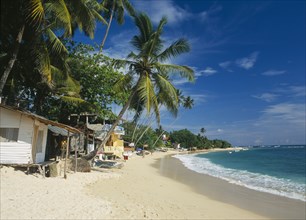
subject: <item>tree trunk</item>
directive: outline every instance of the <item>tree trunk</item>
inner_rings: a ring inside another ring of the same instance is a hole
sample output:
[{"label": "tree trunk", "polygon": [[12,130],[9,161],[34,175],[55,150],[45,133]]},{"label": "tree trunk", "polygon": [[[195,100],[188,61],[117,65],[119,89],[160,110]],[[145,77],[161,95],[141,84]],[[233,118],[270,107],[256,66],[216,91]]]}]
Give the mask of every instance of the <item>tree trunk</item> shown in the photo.
[{"label": "tree trunk", "polygon": [[[81,158],[83,158],[87,160],[89,160],[93,159],[98,151],[102,149],[110,137],[116,126],[118,125],[124,114],[128,108],[132,100],[132,99],[136,92],[136,89],[134,89],[133,93],[130,96],[128,100],[120,112],[116,120],[112,125],[110,129],[107,133],[105,138],[103,140],[101,144],[98,148],[86,155]],[[134,87],[136,88],[138,87]]]},{"label": "tree trunk", "polygon": [[109,31],[112,21],[115,8],[115,3],[113,3],[111,14],[107,27],[106,32],[105,34],[102,42],[99,49],[99,54],[102,53],[103,48],[107,37],[109,32]]},{"label": "tree trunk", "polygon": [[7,67],[5,69],[3,74],[1,78],[0,85],[0,95],[1,95],[5,84],[10,73],[17,58],[18,53],[19,51],[20,45],[23,35],[25,27],[25,25],[23,25],[20,29],[17,36],[16,41],[17,41],[14,48],[12,57],[11,58],[8,63]]}]

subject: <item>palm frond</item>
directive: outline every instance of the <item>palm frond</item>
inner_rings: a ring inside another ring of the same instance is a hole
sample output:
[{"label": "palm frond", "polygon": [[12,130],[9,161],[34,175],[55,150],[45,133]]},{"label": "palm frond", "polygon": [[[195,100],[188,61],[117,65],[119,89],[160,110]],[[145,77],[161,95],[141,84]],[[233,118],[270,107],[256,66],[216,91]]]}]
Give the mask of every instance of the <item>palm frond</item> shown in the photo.
[{"label": "palm frond", "polygon": [[135,35],[130,42],[138,51],[141,51],[142,50],[142,46],[144,42],[142,42],[142,40],[139,36]]},{"label": "palm frond", "polygon": [[106,25],[108,25],[108,23],[96,10],[92,10],[92,12],[95,18],[101,22]]},{"label": "palm frond", "polygon": [[171,99],[174,103],[178,103],[177,89],[172,85],[170,81],[165,78],[160,74],[154,74],[156,82],[157,83],[160,90],[160,92],[166,93],[170,100]]},{"label": "palm frond", "polygon": [[67,96],[78,98],[81,96],[79,94],[81,89],[80,83],[71,77],[69,76],[64,80],[65,79],[55,80],[56,86],[56,93],[64,95],[69,95]]},{"label": "palm frond", "polygon": [[46,11],[52,13],[50,14],[54,14],[54,18],[55,16],[57,22],[59,25],[62,24],[62,26],[65,30],[65,32],[67,36],[71,36],[72,34],[72,27],[71,16],[68,9],[66,4],[64,0],[51,0],[46,3],[45,2],[46,7]]},{"label": "palm frond", "polygon": [[122,0],[116,0],[115,2],[116,6],[115,8],[117,21],[120,25],[124,23],[124,6]]},{"label": "palm frond", "polygon": [[120,68],[124,68],[124,67],[132,65],[134,62],[129,60],[119,59],[113,59],[112,64],[114,67],[119,69]]},{"label": "palm frond", "polygon": [[52,51],[53,51],[58,54],[63,54],[61,53],[68,54],[68,51],[64,45],[54,33],[51,29],[47,29],[46,32],[47,35],[49,39],[50,44]]},{"label": "palm frond", "polygon": [[67,96],[60,96],[60,99],[64,102],[71,104],[76,104],[83,103],[86,101],[80,98],[73,97]]},{"label": "palm frond", "polygon": [[27,8],[26,19],[30,21],[28,22],[31,24],[36,24],[40,25],[42,23],[45,14],[43,5],[42,0],[30,0],[30,1]]},{"label": "palm frond", "polygon": [[134,118],[133,116],[133,121],[136,122],[139,120],[144,110],[144,101],[140,100],[139,95],[138,97],[138,93],[136,93],[133,97],[130,104],[129,109],[130,110],[134,111],[135,113]]},{"label": "palm frond", "polygon": [[133,78],[132,79],[132,75],[128,74],[124,75],[119,79],[119,80],[114,83],[114,91],[126,91],[126,92],[130,91],[132,86],[131,86]]},{"label": "palm frond", "polygon": [[178,104],[179,100],[177,90],[169,81],[160,74],[155,74],[155,79],[159,89],[158,98],[159,103],[165,106],[170,113],[176,117],[177,116],[178,108]]},{"label": "palm frond", "polygon": [[166,17],[163,17],[160,22],[158,26],[156,31],[151,35],[151,39],[147,41],[144,45],[143,52],[146,58],[147,59],[156,60],[155,58],[157,54],[162,48],[162,42],[160,36],[161,35],[163,30],[163,26],[167,23],[167,21]]},{"label": "palm frond", "polygon": [[139,37],[141,38],[141,42],[146,42],[150,39],[151,33],[152,35],[153,26],[149,18],[146,14],[142,13],[141,13],[135,17],[135,23],[138,28],[140,32],[140,36]]},{"label": "palm frond", "polygon": [[183,53],[189,52],[190,51],[190,47],[188,42],[187,40],[182,38],[178,40],[173,43],[161,53],[158,56],[158,60],[162,62],[172,57],[175,57]]},{"label": "palm frond", "polygon": [[131,16],[134,17],[136,13],[135,10],[129,1],[130,0],[123,0],[123,3],[126,9]]},{"label": "palm frond", "polygon": [[52,87],[50,83],[51,83],[52,78],[51,67],[51,63],[48,51],[46,45],[42,44],[39,48],[33,48],[32,52],[31,50],[33,56],[35,57],[35,64],[38,71],[41,75],[43,80]]},{"label": "palm frond", "polygon": [[96,10],[100,11],[100,7],[97,6],[99,5],[93,4],[94,0],[88,0],[86,1],[72,1],[70,5],[68,6],[71,8],[73,20],[74,25],[78,25],[76,26],[81,30],[79,31],[84,31],[86,35],[93,39],[94,35],[94,33],[96,26],[96,22],[95,20],[97,15],[99,20],[101,18],[105,21],[99,14]]},{"label": "palm frond", "polygon": [[154,86],[148,74],[147,74],[139,79],[140,80],[138,88],[136,88],[137,90],[137,92],[141,101],[143,101],[146,107],[147,113],[148,115],[151,111],[151,108],[155,106],[158,106],[157,98],[154,90]]},{"label": "palm frond", "polygon": [[155,66],[158,70],[164,73],[174,74],[178,73],[181,76],[188,79],[191,82],[195,81],[194,80],[194,72],[190,67],[182,65],[183,66],[172,64],[166,64],[156,63]]},{"label": "palm frond", "polygon": [[130,59],[135,60],[139,59],[139,56],[134,53],[135,52],[130,52],[127,57],[127,59]]}]

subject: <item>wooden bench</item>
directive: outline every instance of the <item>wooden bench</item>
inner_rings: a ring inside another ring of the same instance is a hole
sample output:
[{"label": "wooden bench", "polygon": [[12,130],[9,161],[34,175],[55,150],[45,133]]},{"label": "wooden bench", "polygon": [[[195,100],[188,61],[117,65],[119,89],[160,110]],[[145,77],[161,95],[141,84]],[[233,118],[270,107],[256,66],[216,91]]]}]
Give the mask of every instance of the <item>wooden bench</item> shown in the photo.
[{"label": "wooden bench", "polygon": [[50,165],[53,164],[57,163],[59,161],[44,161],[46,162],[38,163],[21,164],[0,164],[5,166],[16,167],[27,168],[27,176],[30,172],[30,168],[35,167],[37,168],[39,172],[43,177],[44,179],[46,175],[46,170],[45,168]]}]

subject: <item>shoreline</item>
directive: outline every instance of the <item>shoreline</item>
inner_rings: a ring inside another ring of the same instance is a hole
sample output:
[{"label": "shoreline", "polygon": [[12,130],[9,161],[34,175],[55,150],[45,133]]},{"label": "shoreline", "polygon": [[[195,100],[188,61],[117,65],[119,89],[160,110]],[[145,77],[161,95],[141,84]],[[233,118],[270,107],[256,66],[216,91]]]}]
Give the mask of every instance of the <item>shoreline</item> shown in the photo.
[{"label": "shoreline", "polygon": [[88,192],[93,195],[100,198],[104,198],[113,205],[112,211],[109,217],[111,219],[269,219],[269,218],[226,202],[222,202],[211,198],[206,195],[196,192],[193,188],[186,184],[171,178],[162,175],[156,166],[161,165],[164,158],[177,152],[169,152],[165,153],[153,153],[153,155],[148,155],[144,158],[140,157],[131,158],[126,162],[126,166],[120,171],[121,175],[119,179],[110,179],[96,182],[88,188]]},{"label": "shoreline", "polygon": [[182,162],[177,158],[172,157],[172,154],[161,159],[153,165],[158,169],[161,174],[171,179],[173,179],[189,186],[197,193],[205,195],[214,200],[234,205],[245,210],[273,219],[305,219],[305,207],[306,203],[300,200],[289,198],[255,190],[245,187],[230,183],[222,179],[204,174],[201,174],[191,170],[184,166]]},{"label": "shoreline", "polygon": [[[229,183],[220,179],[196,173],[186,168],[178,159],[171,156],[182,152],[169,151],[165,152],[157,152],[144,158],[135,155],[127,160],[124,167],[120,169],[106,170],[102,172],[94,171],[87,173],[68,173],[68,178],[59,177],[43,179],[40,175],[27,175],[23,172],[9,167],[0,168],[1,180],[1,196],[0,219],[250,219],[272,219],[278,217],[285,219],[305,219],[305,210],[302,214],[299,206],[304,204],[271,195],[267,193],[262,193]],[[265,210],[258,209],[259,206]],[[291,214],[296,211],[296,215]],[[199,184],[197,186],[191,184]]]}]

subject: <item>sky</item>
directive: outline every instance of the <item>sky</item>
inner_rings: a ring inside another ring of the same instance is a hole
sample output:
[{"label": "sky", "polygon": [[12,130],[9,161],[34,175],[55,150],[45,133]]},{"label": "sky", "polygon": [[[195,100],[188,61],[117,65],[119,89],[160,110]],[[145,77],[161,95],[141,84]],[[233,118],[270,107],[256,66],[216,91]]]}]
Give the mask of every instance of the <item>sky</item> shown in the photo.
[{"label": "sky", "polygon": [[[306,124],[305,107],[306,103],[305,80],[305,57],[306,5],[305,1],[248,1],[162,0],[129,0],[137,10],[147,13],[156,27],[162,16],[167,16],[168,22],[164,28],[163,39],[167,45],[180,38],[187,38],[191,46],[191,51],[169,61],[176,64],[190,66],[195,70],[196,81],[192,83],[180,78],[173,78],[173,84],[182,91],[185,96],[191,96],[195,103],[192,109],[180,109],[176,119],[167,113],[165,109],[161,109],[161,124],[163,128],[169,131],[187,128],[196,134],[200,132],[201,127],[206,129],[206,136],[210,139],[224,139],[237,146],[258,145],[306,144],[305,129]],[[137,34],[137,30],[130,16],[125,16],[125,24],[120,26],[113,22],[104,49],[104,54],[116,58],[125,58],[127,54],[134,50],[130,43],[133,36]],[[101,43],[107,26],[98,25],[94,40],[87,38],[80,34],[76,35],[75,39],[90,44]]]}]

